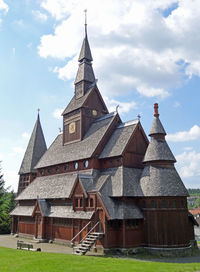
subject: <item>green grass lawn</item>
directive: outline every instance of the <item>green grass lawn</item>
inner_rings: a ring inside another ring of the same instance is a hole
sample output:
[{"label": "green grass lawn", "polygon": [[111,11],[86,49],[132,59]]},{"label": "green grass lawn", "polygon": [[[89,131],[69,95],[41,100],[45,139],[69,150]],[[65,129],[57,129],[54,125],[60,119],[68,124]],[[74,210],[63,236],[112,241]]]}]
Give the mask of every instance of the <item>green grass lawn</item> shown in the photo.
[{"label": "green grass lawn", "polygon": [[40,271],[51,272],[63,272],[61,271],[74,272],[80,271],[89,272],[116,272],[120,271],[127,272],[141,271],[156,272],[162,271],[163,272],[181,272],[185,271],[187,272],[200,270],[200,263],[182,264],[174,264],[154,262],[133,260],[105,257],[98,257],[82,256],[59,254],[53,253],[35,252],[31,252],[0,247],[0,271],[7,272],[7,271],[22,272],[36,272]]}]

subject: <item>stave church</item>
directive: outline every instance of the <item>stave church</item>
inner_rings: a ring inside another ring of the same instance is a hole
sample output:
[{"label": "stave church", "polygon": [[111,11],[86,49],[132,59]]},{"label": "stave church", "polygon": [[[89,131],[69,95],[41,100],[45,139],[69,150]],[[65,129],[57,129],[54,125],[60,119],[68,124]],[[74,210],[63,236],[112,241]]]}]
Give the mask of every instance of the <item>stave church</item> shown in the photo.
[{"label": "stave church", "polygon": [[127,250],[139,248],[170,250],[190,248],[194,243],[194,226],[197,222],[189,212],[187,206],[187,199],[188,193],[174,165],[176,160],[165,139],[166,133],[159,117],[158,104],[154,104],[154,110],[152,110],[152,126],[149,133],[150,142],[144,131],[139,119],[123,123],[117,110],[113,112],[109,112],[98,88],[92,65],[92,57],[86,29],[78,61],[79,62],[77,74],[74,83],[74,95],[62,114],[63,118],[63,129],[47,150],[40,119],[39,113],[19,171],[19,181],[16,207],[11,213],[13,219],[12,228],[12,233],[20,236],[33,238],[44,241],[64,242],[76,247],[76,254],[84,254],[93,247],[98,248],[106,252],[110,250]]}]

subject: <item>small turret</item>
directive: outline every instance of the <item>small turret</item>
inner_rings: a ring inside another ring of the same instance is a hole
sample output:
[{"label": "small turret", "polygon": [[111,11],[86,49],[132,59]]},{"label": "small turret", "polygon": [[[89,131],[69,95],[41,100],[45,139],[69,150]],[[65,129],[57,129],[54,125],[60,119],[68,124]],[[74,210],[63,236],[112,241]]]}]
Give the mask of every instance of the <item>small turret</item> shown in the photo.
[{"label": "small turret", "polygon": [[165,139],[166,133],[159,118],[158,107],[157,102],[154,106],[154,119],[149,135],[151,138],[151,140],[146,151],[143,162],[144,163],[144,167],[140,181],[140,183],[144,196],[186,196],[188,195],[187,191],[178,174],[174,166],[176,160],[169,147]]},{"label": "small turret", "polygon": [[158,103],[154,104],[154,119],[149,135],[151,138],[151,140],[147,149],[143,162],[145,163],[154,161],[158,161],[162,162],[163,161],[167,161],[172,163],[176,162],[176,160],[169,147],[165,139],[166,133],[159,118],[158,107]]}]

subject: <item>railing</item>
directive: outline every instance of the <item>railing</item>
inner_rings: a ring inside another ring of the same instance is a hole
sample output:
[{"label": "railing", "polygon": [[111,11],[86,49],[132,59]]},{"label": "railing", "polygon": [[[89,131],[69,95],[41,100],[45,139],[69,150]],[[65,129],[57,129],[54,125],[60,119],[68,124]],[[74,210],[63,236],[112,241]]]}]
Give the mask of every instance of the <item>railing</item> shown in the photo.
[{"label": "railing", "polygon": [[81,233],[85,228],[91,224],[91,221],[90,221],[77,233],[79,234],[76,234],[70,242],[72,247],[73,247],[74,243],[73,242]]},{"label": "railing", "polygon": [[84,237],[80,242],[80,245],[84,239],[97,227],[100,222],[99,220],[95,225],[93,228],[92,226],[92,228]]}]

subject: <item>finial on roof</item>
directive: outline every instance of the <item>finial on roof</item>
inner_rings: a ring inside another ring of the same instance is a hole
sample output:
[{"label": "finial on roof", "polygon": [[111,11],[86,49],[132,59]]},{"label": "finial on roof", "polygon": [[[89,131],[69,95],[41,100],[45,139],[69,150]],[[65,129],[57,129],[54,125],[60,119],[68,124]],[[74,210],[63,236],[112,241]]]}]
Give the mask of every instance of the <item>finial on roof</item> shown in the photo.
[{"label": "finial on roof", "polygon": [[85,16],[85,36],[87,36],[87,9],[84,10]]},{"label": "finial on roof", "polygon": [[118,106],[117,104],[116,109],[117,114],[118,112],[119,104]]},{"label": "finial on roof", "polygon": [[140,122],[141,117],[140,113],[139,115],[138,113],[137,117]]},{"label": "finial on roof", "polygon": [[37,110],[38,114],[38,118],[39,120],[39,115],[40,109],[38,108]]},{"label": "finial on roof", "polygon": [[154,106],[154,115],[155,117],[159,117],[158,108],[158,103],[155,103]]}]

